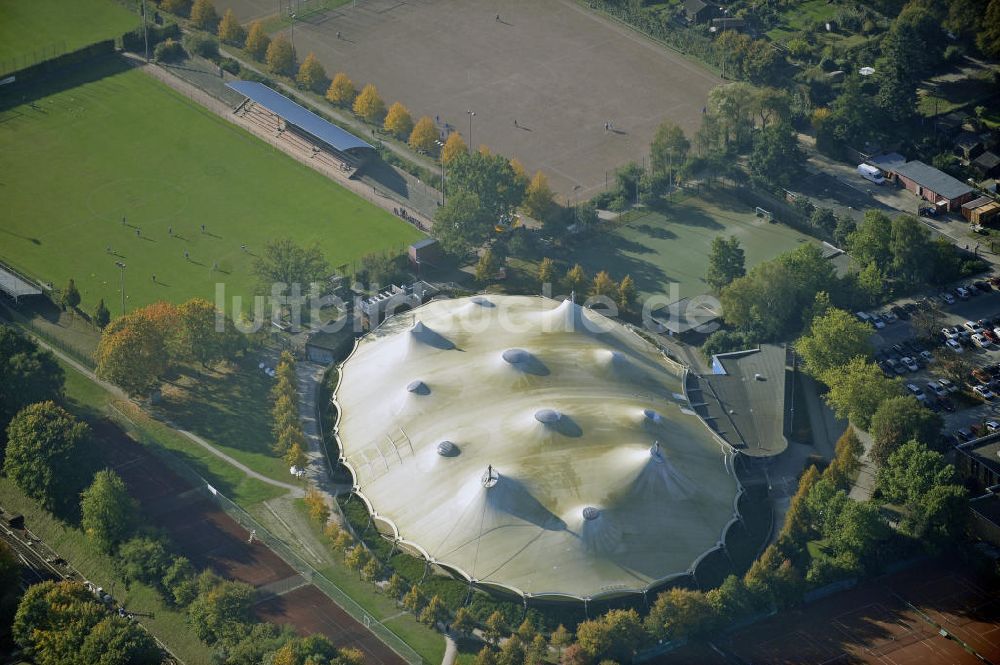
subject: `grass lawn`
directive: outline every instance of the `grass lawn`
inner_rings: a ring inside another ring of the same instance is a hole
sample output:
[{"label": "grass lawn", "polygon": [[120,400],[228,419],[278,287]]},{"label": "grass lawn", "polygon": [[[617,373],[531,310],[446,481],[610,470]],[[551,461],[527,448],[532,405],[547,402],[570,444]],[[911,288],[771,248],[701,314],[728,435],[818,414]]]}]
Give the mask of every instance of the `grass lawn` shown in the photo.
[{"label": "grass lawn", "polygon": [[837,5],[831,4],[824,0],[807,0],[788,7],[782,14],[782,20],[779,25],[766,33],[772,41],[784,41],[788,39],[796,32],[805,30],[816,21],[826,21],[834,17],[837,10]]},{"label": "grass lawn", "polygon": [[670,302],[707,293],[710,289],[704,280],[711,243],[716,236],[738,236],[745,251],[747,268],[786,252],[805,242],[817,242],[808,236],[784,225],[769,223],[755,216],[752,208],[719,191],[711,191],[711,200],[693,195],[678,202],[668,203],[661,213],[651,210],[632,215],[626,224],[613,231],[588,238],[570,253],[568,262],[579,262],[591,277],[600,270],[607,270],[616,281],[629,273],[635,281],[641,297],[666,296]]},{"label": "grass lawn", "polygon": [[74,277],[88,312],[101,297],[117,315],[120,275],[115,261],[126,263],[126,303],[131,308],[158,300],[178,302],[197,295],[214,301],[217,283],[224,283],[226,296],[250,296],[256,291],[252,268],[255,253],[271,238],[287,236],[302,244],[318,243],[332,267],[341,266],[372,252],[401,248],[421,235],[417,230],[201,107],[116,58],[107,58],[47,84],[59,87],[19,91],[38,106],[0,107],[0,171],[3,175],[5,213],[0,220],[0,259],[59,286]]},{"label": "grass lawn", "polygon": [[155,590],[142,584],[132,584],[127,591],[118,567],[112,559],[94,549],[81,529],[59,521],[26,496],[8,478],[0,478],[0,503],[7,512],[18,512],[24,515],[26,527],[66,560],[89,580],[103,587],[130,611],[142,615],[141,622],[187,665],[209,665],[212,661],[210,650],[201,642],[189,627],[184,613],[166,605]]},{"label": "grass lawn", "polygon": [[258,369],[256,362],[245,360],[238,365],[201,370],[197,376],[192,369],[163,385],[163,402],[156,406],[156,412],[177,426],[201,436],[220,449],[258,472],[283,481],[289,481],[288,466],[271,451],[272,438],[269,391],[275,382]]},{"label": "grass lawn", "polygon": [[[379,592],[372,583],[360,580],[357,572],[349,569],[343,562],[342,555],[333,552],[323,565],[316,565],[319,572],[333,582],[371,615],[384,624],[404,641],[430,665],[435,665],[441,662],[445,651],[445,641],[441,634],[419,623],[411,613],[405,611],[383,593]],[[301,512],[306,522],[317,540],[329,548],[328,542],[317,522],[309,518],[303,500],[296,500],[295,509]]]},{"label": "grass lawn", "polygon": [[285,494],[284,490],[251,478],[181,435],[146,415],[132,403],[119,401],[100,386],[70,366],[60,361],[66,376],[65,395],[71,409],[76,413],[94,418],[110,416],[141,443],[156,449],[163,449],[184,462],[231,500],[246,507]]},{"label": "grass lawn", "polygon": [[963,77],[946,76],[928,81],[918,91],[918,109],[922,116],[929,117],[949,113],[957,109],[969,106],[968,112],[973,113],[973,105],[985,102],[997,94],[991,84],[992,72],[988,70],[978,70]]},{"label": "grass lawn", "polygon": [[102,40],[118,37],[139,25],[141,17],[112,0],[3,0],[0,4],[0,74],[19,69],[36,62],[63,54]]}]

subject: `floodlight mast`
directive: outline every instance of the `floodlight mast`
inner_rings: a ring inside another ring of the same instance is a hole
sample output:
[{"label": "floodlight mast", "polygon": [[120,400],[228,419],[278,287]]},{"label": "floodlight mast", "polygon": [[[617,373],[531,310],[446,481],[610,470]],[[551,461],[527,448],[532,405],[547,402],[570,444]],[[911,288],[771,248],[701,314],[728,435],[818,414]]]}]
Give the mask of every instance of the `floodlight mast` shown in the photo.
[{"label": "floodlight mast", "polygon": [[124,317],[125,311],[125,274],[126,264],[120,261],[116,261],[115,264],[120,270],[121,296],[121,302],[122,314]]},{"label": "floodlight mast", "polygon": [[144,49],[145,60],[148,64],[149,60],[148,35],[147,19],[146,4],[145,0],[142,0],[141,11],[143,23]]}]

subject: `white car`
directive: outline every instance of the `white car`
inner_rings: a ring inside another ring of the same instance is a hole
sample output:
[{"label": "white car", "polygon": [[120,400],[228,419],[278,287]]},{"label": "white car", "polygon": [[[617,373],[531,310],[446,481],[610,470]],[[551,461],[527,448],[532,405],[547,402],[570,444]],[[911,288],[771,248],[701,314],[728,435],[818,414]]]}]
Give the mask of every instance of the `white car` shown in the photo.
[{"label": "white car", "polygon": [[973,388],[973,392],[984,400],[991,401],[995,398],[995,394],[985,385],[978,385]]},{"label": "white car", "polygon": [[926,389],[930,392],[940,398],[946,397],[948,395],[948,391],[943,386],[936,382],[928,382]]},{"label": "white car", "polygon": [[960,286],[955,289],[956,293],[960,299],[965,300],[969,299],[970,292],[964,287]]},{"label": "white car", "polygon": [[919,365],[913,358],[909,357],[903,357],[900,361],[906,368],[909,372],[915,372],[919,370]]},{"label": "white car", "polygon": [[993,334],[999,338],[1000,338],[1000,326],[993,328]]},{"label": "white car", "polygon": [[952,338],[947,340],[945,344],[947,348],[956,353],[962,353],[965,351],[961,345],[956,339]]},{"label": "white car", "polygon": [[944,388],[948,393],[954,393],[958,391],[958,387],[952,382],[946,378],[938,379],[937,384]]},{"label": "white car", "polygon": [[981,334],[977,333],[972,335],[972,340],[975,345],[980,348],[988,348],[992,346],[992,342]]},{"label": "white car", "polygon": [[958,332],[955,328],[951,327],[944,327],[941,331],[945,338],[949,340],[956,339],[958,336]]},{"label": "white car", "polygon": [[955,304],[956,300],[954,296],[949,293],[941,293],[941,297],[946,303],[950,305]]},{"label": "white car", "polygon": [[886,325],[885,321],[881,317],[881,316],[876,314],[872,316],[871,322],[874,327],[879,330],[884,329]]},{"label": "white car", "polygon": [[989,420],[984,423],[986,430],[990,433],[994,433],[1000,430],[1000,423],[994,420]]},{"label": "white car", "polygon": [[971,321],[965,321],[963,325],[970,333],[980,333],[984,330],[977,322]]}]

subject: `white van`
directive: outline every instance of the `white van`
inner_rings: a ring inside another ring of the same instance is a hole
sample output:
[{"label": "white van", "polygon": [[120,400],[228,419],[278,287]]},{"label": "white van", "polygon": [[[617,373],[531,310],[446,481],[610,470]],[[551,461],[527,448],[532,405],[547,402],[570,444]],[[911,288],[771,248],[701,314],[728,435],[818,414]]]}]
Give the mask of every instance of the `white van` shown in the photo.
[{"label": "white van", "polygon": [[857,173],[867,180],[878,185],[881,185],[886,181],[879,169],[873,166],[866,164],[860,164],[857,168]]}]

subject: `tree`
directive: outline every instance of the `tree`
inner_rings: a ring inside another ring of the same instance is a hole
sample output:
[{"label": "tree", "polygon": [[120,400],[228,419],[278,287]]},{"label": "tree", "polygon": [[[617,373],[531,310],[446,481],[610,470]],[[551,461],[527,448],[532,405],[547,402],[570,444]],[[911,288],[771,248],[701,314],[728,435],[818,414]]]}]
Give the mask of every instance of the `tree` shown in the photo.
[{"label": "tree", "polygon": [[509,161],[501,155],[494,155],[479,152],[469,155],[460,155],[448,162],[448,179],[446,185],[448,193],[453,195],[461,191],[474,192],[479,198],[481,206],[490,219],[492,224],[507,223],[512,220],[514,210],[524,199],[525,189],[510,165]]},{"label": "tree", "polygon": [[360,571],[362,579],[366,581],[375,581],[380,571],[380,564],[376,558],[372,557],[365,564]]},{"label": "tree", "polygon": [[794,129],[788,123],[780,123],[765,128],[754,135],[753,148],[749,158],[749,166],[751,177],[754,181],[764,186],[784,188],[790,186],[805,161],[805,156],[799,147]]},{"label": "tree", "polygon": [[336,106],[347,107],[352,105],[357,94],[355,86],[351,79],[344,72],[338,72],[334,77],[325,95],[326,99]]},{"label": "tree", "polygon": [[1000,0],[990,0],[983,18],[976,35],[976,45],[983,53],[991,57],[996,57],[1000,56]]},{"label": "tree", "polygon": [[517,628],[516,633],[517,635],[525,645],[530,644],[537,634],[537,630],[530,617],[525,617],[521,624]]},{"label": "tree", "polygon": [[216,310],[215,306],[207,300],[195,298],[182,303],[177,309],[179,325],[172,344],[174,354],[179,357],[197,361],[204,366],[231,356],[237,344],[241,341],[232,327],[228,325],[222,313]]},{"label": "tree", "polygon": [[630,311],[636,303],[637,295],[637,289],[633,280],[630,275],[625,275],[620,282],[618,288],[618,304],[622,311]]},{"label": "tree", "polygon": [[200,593],[188,608],[188,622],[200,639],[210,644],[220,641],[228,641],[245,633],[247,627],[253,620],[252,608],[255,601],[255,590],[249,585],[241,582],[221,581],[216,580],[214,584]]},{"label": "tree", "polygon": [[4,473],[28,496],[40,502],[48,511],[63,515],[76,508],[78,494],[89,476],[84,451],[90,440],[90,428],[50,400],[32,404],[19,411],[11,421],[8,428],[8,440],[3,467]]},{"label": "tree", "polygon": [[[63,665],[81,663],[79,656],[82,647],[92,629],[107,616],[107,612],[81,583],[66,581],[46,581],[29,587],[18,606],[11,631],[13,639],[36,665]],[[151,661],[138,661],[145,664]]]},{"label": "tree", "polygon": [[134,621],[120,616],[106,616],[90,629],[81,646],[77,662],[92,665],[159,665],[163,659],[163,655],[152,635]]},{"label": "tree", "polygon": [[525,660],[526,665],[542,665],[546,660],[549,653],[549,648],[548,643],[544,636],[540,633],[536,633],[531,640],[526,649]]},{"label": "tree", "polygon": [[276,74],[281,74],[290,76],[294,73],[296,60],[294,48],[290,41],[281,34],[271,41],[266,50],[266,62],[269,70]]},{"label": "tree", "polygon": [[93,482],[83,493],[81,499],[82,526],[85,533],[104,553],[109,553],[132,532],[136,523],[137,503],[130,497],[122,479],[113,471],[105,469],[95,474]]},{"label": "tree", "polygon": [[62,295],[62,304],[65,309],[73,310],[81,303],[81,296],[77,288],[73,279],[70,279]]},{"label": "tree", "polygon": [[373,124],[377,124],[385,114],[385,105],[376,88],[373,84],[366,84],[353,103],[353,112],[368,122]]},{"label": "tree", "polygon": [[475,280],[481,284],[484,284],[490,281],[496,276],[498,269],[498,262],[495,257],[491,248],[486,248],[480,256],[475,269]]},{"label": "tree", "polygon": [[926,445],[935,445],[938,439],[944,422],[940,415],[922,406],[914,397],[907,395],[887,399],[880,404],[871,419],[870,431],[873,439],[873,443],[869,455],[873,462],[880,467],[885,464],[894,451],[907,441],[914,440]]},{"label": "tree", "polygon": [[717,293],[735,279],[745,275],[745,253],[737,236],[731,236],[727,239],[721,236],[717,236],[712,240],[706,277],[706,281]]},{"label": "tree", "polygon": [[558,655],[561,657],[564,649],[572,643],[572,635],[563,624],[559,624],[557,628],[552,633],[550,637],[550,645],[557,650]]},{"label": "tree", "polygon": [[544,290],[546,284],[552,285],[554,278],[554,261],[548,257],[544,257],[539,263],[537,276],[541,286]]},{"label": "tree", "polygon": [[387,582],[385,590],[388,596],[398,601],[401,595],[403,594],[404,582],[402,578],[399,574],[394,572]]},{"label": "tree", "polygon": [[404,139],[408,137],[412,131],[414,126],[413,121],[408,109],[401,103],[397,101],[390,106],[384,120],[383,128],[387,132],[399,139]]},{"label": "tree", "polygon": [[590,295],[594,297],[606,298],[614,303],[618,294],[618,286],[606,271],[599,271],[595,277],[591,286]]},{"label": "tree", "polygon": [[413,127],[408,139],[408,144],[412,149],[425,152],[430,152],[434,151],[439,134],[433,120],[428,116],[422,116]]},{"label": "tree", "polygon": [[251,23],[245,43],[245,50],[256,60],[261,61],[265,58],[271,44],[271,40],[264,28],[262,21],[258,20]]},{"label": "tree", "polygon": [[458,132],[451,132],[448,136],[442,149],[440,158],[444,166],[448,166],[459,157],[468,153],[468,147]]},{"label": "tree", "polygon": [[598,619],[583,622],[578,625],[576,633],[577,643],[592,660],[609,658],[621,663],[630,662],[636,648],[642,639],[642,623],[635,609],[626,610],[615,609],[609,611]]},{"label": "tree", "polygon": [[900,126],[905,126],[915,117],[917,105],[917,89],[919,82],[909,69],[909,63],[895,63],[886,57],[876,63],[876,73],[874,78],[878,86],[878,92],[876,98],[876,103],[887,119]]},{"label": "tree", "polygon": [[550,216],[555,205],[554,194],[550,188],[548,179],[543,172],[539,170],[533,176],[525,191],[523,206],[528,215],[537,220],[545,220]]},{"label": "tree", "polygon": [[160,10],[182,16],[189,16],[191,8],[192,0],[161,0],[159,3]]},{"label": "tree", "polygon": [[133,583],[137,582],[155,586],[162,581],[171,561],[162,541],[150,537],[140,536],[131,539],[121,544],[118,554],[118,559],[122,573],[128,583]]},{"label": "tree", "polygon": [[860,321],[852,314],[842,309],[832,308],[823,315],[813,319],[808,333],[799,338],[795,345],[795,350],[803,359],[805,371],[815,378],[820,378],[828,372],[844,365],[851,359],[858,356],[870,358],[873,351],[870,338],[874,330],[869,324]]},{"label": "tree", "polygon": [[273,284],[298,285],[305,291],[307,286],[313,283],[324,282],[330,273],[330,268],[317,243],[303,248],[288,237],[267,241],[260,255],[256,260],[253,269],[263,288],[270,292]]},{"label": "tree", "polygon": [[936,307],[929,307],[916,310],[911,316],[911,327],[919,338],[931,340],[938,332],[941,328],[944,320],[944,315],[942,311]]},{"label": "tree", "polygon": [[568,646],[562,654],[560,661],[561,665],[591,665],[592,660],[579,644],[574,643]]},{"label": "tree", "polygon": [[525,657],[525,651],[524,644],[516,633],[505,640],[501,646],[497,655],[496,660],[497,665],[524,665]]},{"label": "tree", "polygon": [[413,585],[403,597],[402,601],[402,605],[404,609],[416,615],[418,614],[424,603],[424,598],[422,593],[417,585]]},{"label": "tree", "polygon": [[507,631],[503,615],[498,611],[494,611],[489,615],[484,623],[483,636],[485,640],[489,643],[496,645]]},{"label": "tree", "polygon": [[169,303],[158,302],[134,311],[113,321],[104,330],[98,345],[96,356],[98,377],[111,382],[132,395],[140,395],[152,390],[171,363],[171,349],[179,327],[179,316],[177,308]]},{"label": "tree", "polygon": [[897,504],[918,507],[934,487],[950,484],[955,480],[955,470],[940,453],[931,450],[915,439],[902,444],[887,457],[878,470],[876,477],[876,486],[880,495],[888,501]]},{"label": "tree", "polygon": [[669,121],[664,121],[659,126],[650,147],[650,167],[654,172],[665,173],[669,171],[671,173],[683,163],[690,149],[690,142],[686,137],[682,129],[674,123]]},{"label": "tree", "polygon": [[421,612],[418,620],[423,624],[433,627],[440,623],[444,623],[447,619],[448,611],[442,599],[439,595],[435,594]]},{"label": "tree", "polygon": [[645,621],[646,629],[656,638],[670,640],[705,637],[713,628],[715,620],[715,611],[703,592],[679,588],[672,588],[658,596]]},{"label": "tree", "polygon": [[7,427],[13,417],[27,405],[48,400],[60,399],[63,393],[64,371],[52,353],[39,347],[33,340],[17,332],[14,328],[0,324],[0,378],[0,426],[0,444],[4,441]]},{"label": "tree", "polygon": [[314,53],[310,52],[300,65],[296,78],[297,84],[303,88],[319,93],[327,86],[328,79],[325,70]]},{"label": "tree", "polygon": [[309,515],[311,519],[321,524],[326,524],[330,516],[330,509],[325,499],[323,494],[314,488],[310,488],[306,493],[304,500]]},{"label": "tree", "polygon": [[435,219],[435,234],[445,252],[457,256],[463,256],[474,248],[483,244],[493,231],[493,221],[481,206],[479,196],[471,191],[460,191],[451,195],[446,203],[438,209]]},{"label": "tree", "polygon": [[707,592],[705,596],[717,618],[719,624],[724,625],[732,623],[750,613],[753,609],[753,599],[743,580],[735,575],[729,575],[720,586]]},{"label": "tree", "polygon": [[574,293],[578,291],[582,293],[584,287],[588,281],[588,277],[580,264],[576,264],[568,270],[565,276],[565,280],[567,287]]},{"label": "tree", "polygon": [[474,660],[474,665],[497,665],[496,654],[491,646],[487,645],[482,648],[477,654]]},{"label": "tree", "polygon": [[196,579],[196,572],[193,566],[187,558],[182,556],[173,557],[166,569],[160,582],[161,587],[165,592],[168,601],[179,607],[185,607],[193,601],[198,593],[198,585]]},{"label": "tree", "polygon": [[283,459],[289,467],[297,467],[301,468],[305,466],[308,460],[304,451],[303,445],[296,441],[288,446],[284,455]]},{"label": "tree", "polygon": [[460,635],[470,635],[475,627],[475,620],[468,608],[463,606],[456,610],[451,626],[453,631]]},{"label": "tree", "polygon": [[351,569],[360,572],[368,560],[370,555],[363,545],[359,544],[346,551],[344,559],[345,564]]},{"label": "tree", "polygon": [[860,460],[865,448],[858,438],[853,427],[849,427],[838,440],[835,446],[834,458],[823,474],[823,478],[829,478],[834,485],[841,489],[847,489],[853,481],[854,475],[860,467]]},{"label": "tree", "polygon": [[825,399],[840,418],[848,418],[852,423],[865,430],[869,428],[873,416],[884,401],[902,394],[901,384],[893,379],[886,378],[876,365],[859,356],[848,361],[845,366],[827,372],[821,379],[831,388]]},{"label": "tree", "polygon": [[772,543],[754,562],[744,576],[744,583],[751,596],[757,599],[762,608],[772,607],[785,608],[792,606],[801,600],[802,586],[802,578],[797,568]]},{"label": "tree", "polygon": [[222,42],[238,47],[243,47],[247,39],[247,31],[237,20],[233,11],[230,7],[225,12],[218,26],[217,35]]},{"label": "tree", "polygon": [[100,329],[104,329],[110,321],[110,312],[106,306],[102,297],[95,309],[93,321]]},{"label": "tree", "polygon": [[892,263],[891,268],[894,275],[908,283],[920,283],[926,280],[927,267],[933,260],[933,247],[929,230],[914,217],[907,215],[901,215],[892,220],[890,227],[889,249],[892,257]]},{"label": "tree", "polygon": [[194,0],[190,14],[190,18],[195,27],[210,32],[215,32],[219,21],[219,18],[213,4],[210,0]]}]

